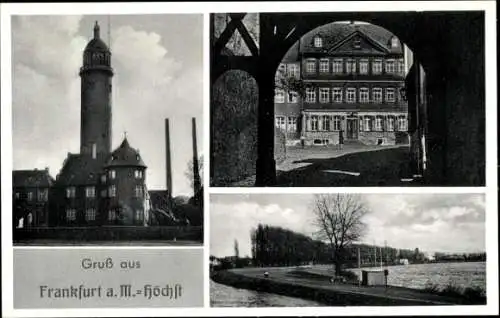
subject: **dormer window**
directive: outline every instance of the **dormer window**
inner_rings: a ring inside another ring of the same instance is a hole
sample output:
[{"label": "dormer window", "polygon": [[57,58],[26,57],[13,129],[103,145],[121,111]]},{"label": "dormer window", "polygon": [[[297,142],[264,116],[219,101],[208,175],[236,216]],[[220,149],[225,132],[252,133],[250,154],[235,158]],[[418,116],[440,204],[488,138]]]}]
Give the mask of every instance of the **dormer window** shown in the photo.
[{"label": "dormer window", "polygon": [[391,48],[395,48],[399,47],[399,42],[397,38],[396,37],[392,37],[391,40]]},{"label": "dormer window", "polygon": [[322,38],[320,37],[315,37],[314,42],[314,47],[319,48],[321,48],[323,45]]},{"label": "dormer window", "polygon": [[356,49],[360,49],[361,47],[361,41],[359,39],[355,39],[353,42],[353,47]]}]

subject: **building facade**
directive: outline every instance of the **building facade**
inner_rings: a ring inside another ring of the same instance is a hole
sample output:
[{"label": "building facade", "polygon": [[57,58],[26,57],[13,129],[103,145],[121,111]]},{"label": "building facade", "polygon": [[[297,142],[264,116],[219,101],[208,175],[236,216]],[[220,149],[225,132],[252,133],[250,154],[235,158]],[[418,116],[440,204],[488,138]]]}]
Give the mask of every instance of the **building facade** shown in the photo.
[{"label": "building facade", "polygon": [[41,170],[36,169],[32,170],[21,170],[13,171],[13,227],[47,226],[49,223],[49,200],[50,190],[54,184],[54,180],[49,173],[48,168]]},{"label": "building facade", "polygon": [[275,126],[285,133],[287,145],[303,142],[307,145],[325,145],[354,142],[369,145],[391,145],[401,143],[408,143],[408,108],[404,95],[406,68],[404,46],[397,37],[385,29],[370,24],[348,23],[332,23],[318,28],[303,36],[288,52],[284,58],[276,75],[275,110]]}]

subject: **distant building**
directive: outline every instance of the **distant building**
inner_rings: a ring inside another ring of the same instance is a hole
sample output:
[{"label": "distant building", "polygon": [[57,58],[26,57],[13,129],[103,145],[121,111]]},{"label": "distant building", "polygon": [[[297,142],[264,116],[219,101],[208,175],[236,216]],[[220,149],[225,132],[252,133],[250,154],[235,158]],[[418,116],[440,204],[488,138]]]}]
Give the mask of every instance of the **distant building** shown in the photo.
[{"label": "distant building", "polygon": [[[303,139],[306,145],[319,145],[338,144],[342,138],[345,143],[354,142],[365,144],[389,145],[400,143],[408,143],[408,106],[403,97],[404,80],[408,67],[405,57],[405,47],[395,35],[380,27],[369,24],[347,23],[332,23],[320,27],[304,35],[288,52],[283,59],[277,74],[277,88],[275,94],[275,126],[286,133],[287,144],[294,144]],[[303,88],[302,95],[293,89]],[[300,83],[301,87],[289,83]]]},{"label": "distant building", "polygon": [[19,227],[20,225],[24,227],[33,226],[47,226],[49,223],[49,200],[50,190],[54,183],[54,179],[50,176],[48,168],[41,170],[36,169],[32,170],[19,170],[13,171],[13,222],[13,227]]}]

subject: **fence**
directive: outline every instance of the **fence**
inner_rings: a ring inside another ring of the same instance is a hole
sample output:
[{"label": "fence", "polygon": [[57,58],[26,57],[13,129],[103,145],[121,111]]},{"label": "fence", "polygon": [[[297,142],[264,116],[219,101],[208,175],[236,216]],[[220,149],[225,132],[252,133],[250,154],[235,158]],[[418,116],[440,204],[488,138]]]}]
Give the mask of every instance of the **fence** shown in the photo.
[{"label": "fence", "polygon": [[45,239],[49,239],[69,241],[109,241],[132,240],[182,240],[197,241],[201,242],[203,239],[203,228],[200,226],[152,226],[148,227],[140,226],[102,226],[98,227],[41,227],[14,229],[14,243],[28,240]]}]

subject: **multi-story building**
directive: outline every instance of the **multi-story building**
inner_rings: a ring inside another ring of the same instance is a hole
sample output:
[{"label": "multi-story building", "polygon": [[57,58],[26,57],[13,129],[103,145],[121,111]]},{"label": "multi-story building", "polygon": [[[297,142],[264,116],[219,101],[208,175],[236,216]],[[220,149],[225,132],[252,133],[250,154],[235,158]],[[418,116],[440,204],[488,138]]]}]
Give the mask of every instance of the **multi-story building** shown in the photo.
[{"label": "multi-story building", "polygon": [[342,139],[345,143],[356,141],[366,144],[375,144],[384,145],[408,142],[408,106],[404,98],[404,83],[406,71],[404,46],[395,35],[380,27],[369,24],[350,22],[346,23],[332,23],[318,28],[303,36],[286,54],[278,71],[275,98],[275,121],[277,128],[285,132],[288,145],[303,140],[306,145],[315,145],[338,144]]},{"label": "multi-story building", "polygon": [[36,169],[32,170],[19,170],[13,171],[13,226],[17,227],[21,226],[25,227],[34,226],[47,226],[49,222],[49,192],[55,180],[49,174],[48,168],[41,170]]}]

